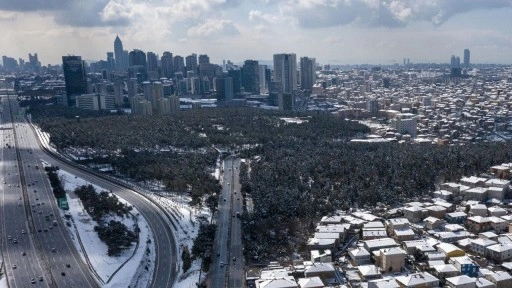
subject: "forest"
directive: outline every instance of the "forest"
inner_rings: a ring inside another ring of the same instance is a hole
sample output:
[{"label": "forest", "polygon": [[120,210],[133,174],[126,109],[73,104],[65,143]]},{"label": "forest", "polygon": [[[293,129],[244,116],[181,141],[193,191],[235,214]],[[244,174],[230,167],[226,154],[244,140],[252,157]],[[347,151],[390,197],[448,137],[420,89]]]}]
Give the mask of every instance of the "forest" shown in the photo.
[{"label": "forest", "polygon": [[[487,172],[490,166],[511,162],[512,151],[510,143],[498,142],[486,142],[462,145],[446,145],[383,143],[378,144],[350,143],[351,139],[369,133],[369,128],[353,121],[347,121],[333,115],[286,112],[247,108],[220,108],[185,111],[173,116],[138,116],[122,114],[93,116],[81,115],[79,120],[68,112],[60,114],[47,106],[40,108],[36,106],[30,108],[34,121],[51,134],[51,142],[60,149],[73,148],[90,148],[100,152],[96,160],[111,163],[119,172],[140,181],[159,179],[172,191],[185,189],[193,195],[193,205],[199,205],[220,191],[219,183],[211,176],[218,152],[213,147],[229,149],[248,161],[250,168],[242,165],[240,178],[244,195],[249,193],[253,199],[254,212],[242,214],[244,249],[248,260],[255,261],[289,258],[293,251],[302,251],[313,226],[322,216],[353,207],[371,207],[379,202],[391,205],[426,195],[434,191],[440,183],[459,180],[463,176],[469,176]],[[283,117],[302,119],[302,123],[284,122]]]}]

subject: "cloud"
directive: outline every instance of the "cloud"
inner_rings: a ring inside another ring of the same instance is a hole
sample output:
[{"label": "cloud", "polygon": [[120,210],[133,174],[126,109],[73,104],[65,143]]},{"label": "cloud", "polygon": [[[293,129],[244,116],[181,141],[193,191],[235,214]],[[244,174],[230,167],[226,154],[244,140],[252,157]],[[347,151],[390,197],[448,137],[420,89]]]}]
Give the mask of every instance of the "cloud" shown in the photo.
[{"label": "cloud", "polygon": [[263,13],[261,10],[251,10],[249,13],[249,20],[254,21],[261,21],[269,23],[273,23],[277,22],[279,18],[277,16],[270,14]]},{"label": "cloud", "polygon": [[462,1],[448,0],[335,0],[290,0],[277,2],[281,8],[286,14],[296,17],[300,26],[306,28],[313,28],[337,26],[351,24],[369,27],[396,27],[405,26],[413,21],[428,21],[435,25],[440,25],[456,15],[470,11],[488,9],[494,9],[512,6],[512,0],[495,0],[491,1],[475,0],[466,0]]},{"label": "cloud", "polygon": [[44,10],[42,11],[51,10],[58,10],[65,9],[71,1],[67,0],[2,0],[0,3],[0,10],[17,11],[26,11],[24,12],[33,11],[37,11]]},{"label": "cloud", "polygon": [[187,35],[191,37],[212,37],[221,35],[222,36],[230,36],[239,34],[238,30],[235,26],[232,21],[224,19],[210,19],[205,21],[205,22],[201,24],[188,29]]}]

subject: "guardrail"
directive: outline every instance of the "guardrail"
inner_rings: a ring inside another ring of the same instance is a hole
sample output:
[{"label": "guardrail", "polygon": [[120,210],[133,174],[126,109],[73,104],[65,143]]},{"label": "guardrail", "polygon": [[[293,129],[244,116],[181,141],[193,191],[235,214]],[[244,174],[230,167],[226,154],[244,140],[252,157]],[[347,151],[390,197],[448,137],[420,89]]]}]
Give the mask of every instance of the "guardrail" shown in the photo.
[{"label": "guardrail", "polygon": [[[159,203],[147,196],[144,192],[140,191],[136,185],[132,184],[131,185],[120,180],[97,172],[87,167],[78,164],[60,154],[53,151],[44,145],[41,140],[38,132],[31,120],[26,117],[26,120],[30,123],[30,127],[37,136],[38,144],[42,151],[51,157],[55,158],[77,169],[82,171],[93,175],[104,180],[111,182],[119,186],[124,188],[135,192],[142,196],[147,200],[158,208],[159,214],[162,214],[166,217],[162,217],[167,224],[171,224],[171,225],[177,233],[178,229],[172,218],[166,210]],[[176,256],[177,262],[175,268],[177,276],[178,272],[180,260],[179,246],[177,244],[178,242],[174,233],[171,231],[175,244],[176,252]]]}]

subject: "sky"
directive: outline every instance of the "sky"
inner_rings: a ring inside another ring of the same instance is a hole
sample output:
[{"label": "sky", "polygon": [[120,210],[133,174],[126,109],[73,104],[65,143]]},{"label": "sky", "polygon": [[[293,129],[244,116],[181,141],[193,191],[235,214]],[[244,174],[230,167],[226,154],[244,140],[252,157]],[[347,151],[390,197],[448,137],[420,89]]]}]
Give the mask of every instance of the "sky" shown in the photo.
[{"label": "sky", "polygon": [[106,51],[113,51],[113,43],[117,34],[122,39],[125,50],[140,49],[146,52],[151,51],[161,55],[165,51],[170,51],[175,55],[208,54],[212,63],[221,63],[225,59],[237,63],[247,59],[271,60],[274,53],[296,53],[298,57],[314,57],[319,64],[401,64],[404,58],[409,58],[411,63],[448,63],[452,54],[463,58],[463,49],[471,49],[471,63],[489,63],[512,64],[512,0],[148,0],[0,0],[0,54],[28,60],[28,53],[37,53],[42,64],[60,64],[62,55],[80,55],[84,59],[99,60],[106,59]]}]

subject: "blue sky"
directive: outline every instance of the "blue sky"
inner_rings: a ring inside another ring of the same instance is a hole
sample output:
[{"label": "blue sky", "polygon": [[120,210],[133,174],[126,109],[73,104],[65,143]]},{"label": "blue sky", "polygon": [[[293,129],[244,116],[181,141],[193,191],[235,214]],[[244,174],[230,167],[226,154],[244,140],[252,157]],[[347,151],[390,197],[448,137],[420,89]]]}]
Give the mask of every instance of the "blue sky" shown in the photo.
[{"label": "blue sky", "polygon": [[194,53],[208,54],[214,63],[221,63],[224,58],[237,62],[247,59],[270,60],[273,53],[292,52],[302,56],[315,57],[320,64],[357,64],[361,63],[382,64],[401,63],[403,58],[410,58],[410,62],[448,62],[452,53],[462,58],[463,48],[470,48],[473,63],[512,63],[512,0],[266,0],[36,0],[1,0],[0,5],[0,32],[3,37],[0,54],[18,58],[28,58],[28,53],[37,52],[42,63],[60,64],[61,56],[69,54],[80,55],[85,59],[105,59],[107,51],[113,51],[113,40],[118,33],[127,51],[136,48],[161,54],[165,51],[184,56]]}]

